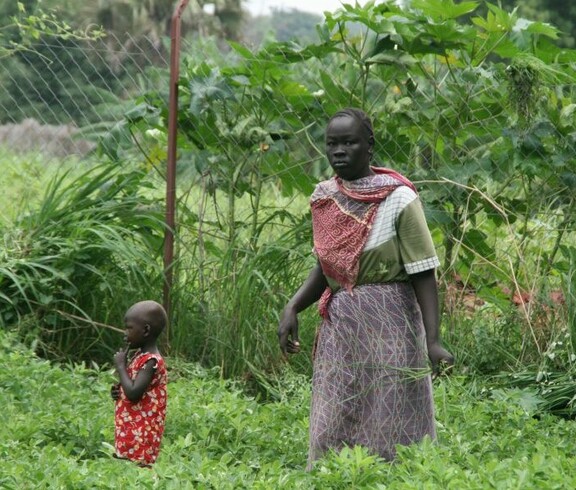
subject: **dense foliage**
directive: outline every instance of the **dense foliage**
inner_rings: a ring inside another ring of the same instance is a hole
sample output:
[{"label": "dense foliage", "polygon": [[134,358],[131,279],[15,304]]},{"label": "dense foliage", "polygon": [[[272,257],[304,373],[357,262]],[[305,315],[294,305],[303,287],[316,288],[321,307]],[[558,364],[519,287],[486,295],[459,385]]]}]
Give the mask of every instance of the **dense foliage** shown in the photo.
[{"label": "dense foliage", "polygon": [[[232,42],[233,55],[214,55],[215,46],[199,42],[184,60],[179,86],[177,261],[174,266],[173,317],[166,348],[209,366],[219,365],[226,376],[245,376],[266,390],[267,376],[282,369],[275,332],[280,309],[313,264],[307,199],[316,181],[329,175],[323,157],[323,127],[328,115],[345,105],[364,107],[376,122],[378,162],[408,174],[418,185],[442,262],[440,281],[444,296],[444,336],[456,353],[462,371],[487,373],[528,368],[528,378],[555,385],[557,371],[572,370],[574,350],[576,248],[574,241],[576,175],[573,163],[575,140],[574,67],[576,52],[556,46],[558,31],[550,25],[527,20],[494,5],[444,0],[413,0],[407,8],[392,2],[351,6],[327,15],[316,43],[272,42],[256,50]],[[160,286],[161,205],[167,134],[167,77],[154,79],[158,87],[133,100],[121,119],[83,129],[99,141],[99,171],[87,157],[84,177],[55,176],[38,208],[26,209],[1,229],[9,245],[0,278],[1,309],[4,325],[38,337],[44,353],[80,358],[107,358],[120,340],[109,324],[118,325],[127,303],[137,297],[158,298]],[[301,317],[305,344],[311,345],[317,318],[312,308]],[[297,356],[298,370],[309,372],[309,356]],[[540,385],[542,396],[550,391],[550,384]]]},{"label": "dense foliage", "polygon": [[218,370],[207,370],[169,357],[169,401],[166,430],[160,457],[151,471],[111,458],[113,439],[113,403],[108,393],[113,377],[108,369],[81,365],[55,366],[34,357],[31,352],[0,332],[0,401],[7,423],[0,426],[0,486],[7,489],[26,488],[141,488],[288,489],[412,489],[431,488],[466,489],[506,488],[539,489],[572,488],[576,483],[574,475],[576,425],[545,414],[535,419],[535,398],[519,391],[487,391],[464,379],[444,380],[436,384],[438,444],[426,442],[400,450],[399,462],[393,466],[379,460],[360,448],[345,449],[341,454],[330,454],[310,473],[305,472],[309,394],[309,380],[287,369],[274,383],[278,401],[263,404],[243,392],[242,385],[221,380]]},{"label": "dense foliage", "polygon": [[[167,78],[139,79],[143,87],[158,86],[130,103],[127,111],[110,92],[86,91],[86,106],[97,100],[106,123],[83,128],[99,143],[99,153],[57,163],[35,155],[0,152],[0,236],[0,406],[7,422],[0,427],[0,488],[334,488],[417,488],[573,488],[575,451],[576,349],[575,135],[574,72],[576,52],[556,46],[557,29],[492,5],[446,0],[414,0],[404,9],[391,2],[348,7],[327,15],[316,43],[272,42],[257,50],[232,42],[233,54],[222,54],[211,40],[192,44],[180,78],[177,255],[171,326],[163,340],[170,376],[167,428],[161,456],[153,470],[143,470],[112,458],[113,418],[109,387],[114,378],[108,364],[120,342],[123,311],[137,299],[161,299],[163,207],[167,130]],[[442,261],[443,334],[458,359],[454,377],[434,381],[439,440],[400,449],[398,464],[388,465],[359,447],[328,455],[312,472],[306,473],[310,356],[317,316],[313,308],[301,315],[303,353],[285,362],[279,355],[275,333],[279,311],[313,264],[307,198],[315,182],[329,175],[323,159],[323,127],[328,114],[345,105],[363,106],[376,121],[378,162],[396,167],[417,182]],[[48,18],[26,20],[31,40],[43,20],[57,30],[62,26]],[[62,82],[53,92],[75,93],[74,104],[82,88]],[[64,29],[62,46],[79,33]],[[54,122],[64,114],[54,98]],[[78,104],[78,121],[92,121]],[[83,80],[108,73],[106,65]],[[19,57],[38,56],[24,49]]]},{"label": "dense foliage", "polygon": [[[516,343],[520,349],[509,353],[508,361],[537,361],[553,336],[567,326],[564,309],[545,317],[548,325],[540,332],[545,312],[555,307],[550,293],[571,283],[574,250],[573,241],[576,174],[573,165],[575,117],[573,68],[576,52],[556,47],[557,29],[547,24],[528,21],[489,3],[482,15],[476,2],[455,3],[448,0],[420,0],[402,8],[391,2],[349,7],[328,15],[319,30],[319,44],[271,43],[257,51],[231,43],[240,60],[221,64],[189,57],[180,81],[179,144],[182,191],[180,232],[194,253],[180,256],[188,271],[202,268],[203,281],[184,280],[204,309],[196,343],[205,354],[207,340],[216,334],[219,346],[226,346],[238,328],[248,336],[255,332],[253,316],[241,317],[234,308],[224,321],[232,329],[222,328],[221,302],[217,278],[220,274],[234,281],[235,271],[207,268],[210,258],[232,257],[236,268],[253,261],[289,219],[294,227],[305,215],[266,205],[265,192],[290,196],[308,195],[315,181],[327,174],[323,163],[322,130],[327,116],[345,105],[363,106],[376,120],[377,159],[408,174],[419,186],[442,260],[442,281],[448,294],[455,281],[482,303],[495,307],[484,318],[489,324],[493,314],[509,318],[521,329],[518,338],[507,333],[502,345]],[[158,155],[166,140],[166,101],[156,92],[141,97],[122,123],[114,128],[115,138],[103,141],[102,150],[116,159],[130,153],[128,133],[141,135],[145,154]],[[267,296],[268,286],[277,276],[264,267],[249,288],[258,297]],[[514,297],[530,298],[532,304],[513,319]],[[285,280],[275,288],[277,299],[292,292],[294,281]],[[311,242],[287,242],[289,248],[305,254]],[[197,191],[189,201],[187,187],[201,188],[200,209]],[[238,204],[249,202],[248,214],[238,214]],[[275,263],[287,261],[276,255]],[[211,320],[210,310],[219,313]]]},{"label": "dense foliage", "polygon": [[[161,252],[164,227],[160,210],[155,201],[142,193],[152,185],[145,172],[104,165],[86,166],[80,164],[78,168],[54,174],[45,184],[38,204],[25,200],[19,214],[10,225],[1,226],[5,243],[0,252],[0,326],[17,328],[23,338],[34,339],[39,351],[58,357],[71,355],[76,358],[107,359],[119,341],[118,321],[134,297],[161,287],[162,273],[159,258]],[[13,172],[6,159],[6,178]]]}]

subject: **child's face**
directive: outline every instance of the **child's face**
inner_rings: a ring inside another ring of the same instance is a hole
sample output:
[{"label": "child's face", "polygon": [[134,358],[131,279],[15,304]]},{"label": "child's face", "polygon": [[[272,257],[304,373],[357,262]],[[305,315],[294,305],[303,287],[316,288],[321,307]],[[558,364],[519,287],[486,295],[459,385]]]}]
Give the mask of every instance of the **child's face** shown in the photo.
[{"label": "child's face", "polygon": [[150,331],[150,327],[143,318],[138,315],[131,314],[127,314],[124,320],[125,322],[125,336],[124,338],[127,344],[132,348],[138,348],[142,346],[149,335]]}]

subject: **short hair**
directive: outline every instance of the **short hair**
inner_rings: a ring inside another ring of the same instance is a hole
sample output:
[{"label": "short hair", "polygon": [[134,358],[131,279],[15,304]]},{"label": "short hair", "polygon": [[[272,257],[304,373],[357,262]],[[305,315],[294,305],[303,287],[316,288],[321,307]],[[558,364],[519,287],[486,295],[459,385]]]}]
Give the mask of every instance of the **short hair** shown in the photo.
[{"label": "short hair", "polygon": [[366,132],[368,140],[371,145],[374,145],[375,140],[374,136],[374,132],[372,122],[370,118],[363,110],[354,107],[350,107],[339,110],[329,118],[328,125],[335,119],[339,117],[351,117],[359,121]]},{"label": "short hair", "polygon": [[133,304],[128,310],[126,314],[127,315],[131,313],[136,314],[146,323],[150,326],[151,333],[156,339],[166,327],[168,322],[168,316],[163,306],[157,302],[152,300],[145,300]]}]

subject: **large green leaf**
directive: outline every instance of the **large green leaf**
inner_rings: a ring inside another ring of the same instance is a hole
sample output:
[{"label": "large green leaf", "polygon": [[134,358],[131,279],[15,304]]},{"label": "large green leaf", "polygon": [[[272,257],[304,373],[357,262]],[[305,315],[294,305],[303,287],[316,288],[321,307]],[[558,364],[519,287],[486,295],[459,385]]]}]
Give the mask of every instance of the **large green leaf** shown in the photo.
[{"label": "large green leaf", "polygon": [[412,0],[411,4],[413,8],[421,10],[424,15],[429,16],[435,19],[445,20],[446,19],[454,19],[473,12],[478,6],[480,2],[465,1],[456,3],[452,0]]}]

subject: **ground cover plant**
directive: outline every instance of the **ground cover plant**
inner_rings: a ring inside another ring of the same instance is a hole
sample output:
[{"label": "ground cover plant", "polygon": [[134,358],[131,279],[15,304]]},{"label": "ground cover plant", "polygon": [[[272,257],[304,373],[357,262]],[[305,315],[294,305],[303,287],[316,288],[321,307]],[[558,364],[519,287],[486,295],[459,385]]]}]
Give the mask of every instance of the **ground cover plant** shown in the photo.
[{"label": "ground cover plant", "polygon": [[572,488],[576,483],[573,467],[576,462],[576,423],[537,411],[538,398],[519,390],[491,390],[470,378],[458,377],[437,381],[435,387],[438,428],[438,443],[426,441],[419,445],[400,449],[398,463],[391,466],[359,448],[349,448],[338,454],[330,454],[310,473],[305,472],[309,394],[309,379],[288,368],[273,383],[279,398],[273,402],[264,402],[246,394],[244,384],[223,379],[219,369],[209,369],[168,357],[170,375],[167,426],[161,455],[151,471],[111,457],[113,438],[113,403],[109,395],[109,386],[114,379],[108,366],[54,365],[38,358],[12,336],[0,333],[0,400],[6,423],[0,426],[0,487],[8,489],[56,488],[87,488],[260,489],[280,488],[293,489],[420,489],[424,488],[473,489],[543,489]]}]

